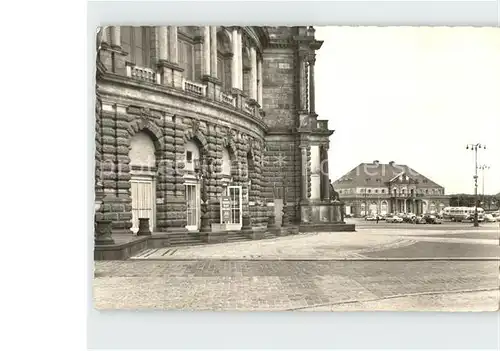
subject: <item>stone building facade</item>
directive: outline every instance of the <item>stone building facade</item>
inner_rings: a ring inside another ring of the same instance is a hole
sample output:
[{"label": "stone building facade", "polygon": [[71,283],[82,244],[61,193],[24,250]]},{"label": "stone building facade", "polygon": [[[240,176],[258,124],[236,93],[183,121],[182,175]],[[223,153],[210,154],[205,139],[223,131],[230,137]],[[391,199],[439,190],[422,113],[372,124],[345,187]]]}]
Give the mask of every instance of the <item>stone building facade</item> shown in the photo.
[{"label": "stone building facade", "polygon": [[[331,133],[326,120],[318,120],[315,110],[314,72],[316,53],[323,43],[315,39],[314,27],[239,27],[203,26],[115,27],[101,28],[97,40],[96,113],[96,190],[105,196],[95,218],[112,221],[113,232],[137,232],[140,218],[148,218],[151,232],[240,230],[247,218],[253,230],[265,230],[270,216],[275,216],[277,223],[305,225],[321,222],[335,224],[343,221],[330,210],[327,156]],[[227,218],[221,218],[221,202],[224,198],[230,211]],[[321,174],[321,164],[326,172]]]},{"label": "stone building facade", "polygon": [[400,165],[392,161],[387,164],[383,164],[377,161],[370,163],[362,163],[334,182],[333,186],[346,205],[346,212],[356,217],[362,217],[366,215],[396,213],[411,213],[418,214],[439,212],[449,205],[449,196],[445,194],[445,188],[406,165]]}]

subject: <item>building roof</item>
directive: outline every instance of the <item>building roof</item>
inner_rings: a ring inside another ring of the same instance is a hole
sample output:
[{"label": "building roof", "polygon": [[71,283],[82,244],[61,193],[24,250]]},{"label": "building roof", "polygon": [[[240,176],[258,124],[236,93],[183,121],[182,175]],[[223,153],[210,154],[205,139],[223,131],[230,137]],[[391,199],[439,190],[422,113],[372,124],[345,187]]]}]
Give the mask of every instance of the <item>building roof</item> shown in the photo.
[{"label": "building roof", "polygon": [[370,163],[362,163],[338,179],[333,183],[334,187],[345,188],[356,186],[368,186],[379,187],[383,185],[387,186],[389,182],[397,182],[401,176],[404,180],[408,178],[410,182],[416,181],[421,186],[431,188],[443,188],[443,187],[406,165],[397,164],[392,161],[386,164],[380,163],[377,161]]}]

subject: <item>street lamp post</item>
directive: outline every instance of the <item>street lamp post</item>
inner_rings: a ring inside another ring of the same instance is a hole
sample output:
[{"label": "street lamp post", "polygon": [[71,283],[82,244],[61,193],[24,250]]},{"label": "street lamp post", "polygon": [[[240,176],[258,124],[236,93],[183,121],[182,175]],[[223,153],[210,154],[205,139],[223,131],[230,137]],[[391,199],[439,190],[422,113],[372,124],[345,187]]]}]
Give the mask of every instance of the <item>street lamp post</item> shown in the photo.
[{"label": "street lamp post", "polygon": [[474,227],[478,227],[479,226],[478,219],[477,204],[478,200],[478,194],[477,190],[478,184],[477,180],[478,178],[477,172],[478,170],[477,159],[477,155],[478,149],[486,149],[486,146],[479,143],[475,144],[467,144],[465,149],[469,150],[469,149],[474,152],[475,173],[474,174],[474,197],[475,201],[474,206]]}]

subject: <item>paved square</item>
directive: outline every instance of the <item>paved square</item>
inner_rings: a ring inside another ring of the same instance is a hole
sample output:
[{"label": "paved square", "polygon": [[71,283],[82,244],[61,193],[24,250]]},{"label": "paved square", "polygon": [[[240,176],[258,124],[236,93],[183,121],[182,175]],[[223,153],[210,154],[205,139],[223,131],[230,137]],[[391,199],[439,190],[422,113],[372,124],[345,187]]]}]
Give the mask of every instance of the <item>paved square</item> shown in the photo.
[{"label": "paved square", "polygon": [[95,261],[94,298],[97,309],[144,309],[238,311],[278,311],[289,310],[322,311],[354,310],[493,311],[499,308],[499,264],[500,248],[496,239],[492,237],[498,228],[484,226],[478,230],[456,226],[428,227],[427,230],[390,228],[386,226],[377,228],[369,227],[361,228],[355,233],[316,233],[265,240],[178,248],[174,255],[162,256],[163,249],[148,250],[127,261]]}]

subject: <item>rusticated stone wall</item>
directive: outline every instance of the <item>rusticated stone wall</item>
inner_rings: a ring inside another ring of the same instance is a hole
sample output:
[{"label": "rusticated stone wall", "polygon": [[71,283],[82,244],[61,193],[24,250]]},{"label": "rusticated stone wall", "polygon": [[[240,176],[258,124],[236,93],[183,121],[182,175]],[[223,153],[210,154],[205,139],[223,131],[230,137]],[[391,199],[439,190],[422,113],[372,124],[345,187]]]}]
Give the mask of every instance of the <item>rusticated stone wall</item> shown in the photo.
[{"label": "rusticated stone wall", "polygon": [[263,176],[266,182],[264,194],[266,202],[273,202],[275,198],[281,198],[287,206],[288,215],[291,221],[296,217],[297,203],[300,199],[300,151],[294,136],[290,135],[271,135],[266,138],[266,149]]}]

